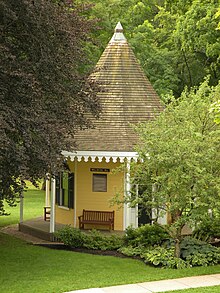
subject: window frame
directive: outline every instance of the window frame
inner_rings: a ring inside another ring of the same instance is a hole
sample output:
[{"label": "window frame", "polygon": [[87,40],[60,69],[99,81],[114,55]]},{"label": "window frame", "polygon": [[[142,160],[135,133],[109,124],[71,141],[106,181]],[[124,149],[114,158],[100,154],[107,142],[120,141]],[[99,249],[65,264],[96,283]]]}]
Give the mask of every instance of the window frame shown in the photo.
[{"label": "window frame", "polygon": [[[58,204],[58,206],[67,209],[74,209],[74,196],[75,198],[74,189],[74,173],[72,173],[64,171],[65,172],[60,172],[56,178],[56,204]],[[63,185],[64,175],[69,177],[66,179],[68,180],[67,184],[67,188],[64,189]],[[66,199],[66,203],[65,201],[65,197],[67,197]]]},{"label": "window frame", "polygon": [[[108,188],[107,187],[107,183],[108,177],[107,179],[107,174],[93,173],[92,176],[92,192],[107,192]],[[96,186],[100,184],[99,182],[95,182],[96,178],[98,180],[97,178],[99,178],[99,181],[102,177],[103,178],[105,182],[101,182],[101,186],[103,184],[104,188],[101,188],[100,186]],[[97,188],[98,187],[100,188]]]}]

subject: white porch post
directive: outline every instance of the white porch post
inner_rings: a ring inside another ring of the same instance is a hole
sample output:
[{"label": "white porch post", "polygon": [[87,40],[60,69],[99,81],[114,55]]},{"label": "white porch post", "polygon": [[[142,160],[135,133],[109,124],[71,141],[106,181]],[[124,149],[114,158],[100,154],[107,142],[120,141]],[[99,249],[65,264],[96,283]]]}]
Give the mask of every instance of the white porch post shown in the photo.
[{"label": "white porch post", "polygon": [[23,189],[22,192],[20,194],[20,218],[19,222],[22,223],[23,223],[23,206],[24,200],[23,202],[24,196]]},{"label": "white porch post", "polygon": [[45,207],[50,207],[50,175],[48,172],[46,175],[46,188],[45,203]]},{"label": "white porch post", "polygon": [[[135,208],[135,217],[136,215],[135,222],[135,228],[138,228],[138,219],[139,221],[138,214],[138,203]],[[139,195],[139,186],[140,185],[136,184],[136,195],[137,199]]]},{"label": "white porch post", "polygon": [[52,175],[51,178],[51,204],[50,221],[50,233],[54,233],[55,231],[55,192],[56,188],[55,183],[55,179]]},{"label": "white porch post", "polygon": [[[129,226],[134,226],[132,227],[137,228],[138,226],[138,205],[132,208],[128,205],[130,205],[130,203],[125,203],[124,206],[124,230]],[[131,193],[131,189],[130,174],[130,161],[128,158],[126,164],[125,183],[125,195],[126,197],[130,197]]]},{"label": "white porch post", "polygon": [[75,161],[74,174],[74,228],[76,228],[77,214],[76,215],[77,209],[77,158],[75,158],[74,163]]},{"label": "white porch post", "polygon": [[[127,159],[126,165],[125,182],[125,195],[126,197],[130,197],[131,184],[130,183],[130,160]],[[129,207],[129,203],[125,203],[124,206],[124,231],[130,224],[131,226],[131,208]]]}]

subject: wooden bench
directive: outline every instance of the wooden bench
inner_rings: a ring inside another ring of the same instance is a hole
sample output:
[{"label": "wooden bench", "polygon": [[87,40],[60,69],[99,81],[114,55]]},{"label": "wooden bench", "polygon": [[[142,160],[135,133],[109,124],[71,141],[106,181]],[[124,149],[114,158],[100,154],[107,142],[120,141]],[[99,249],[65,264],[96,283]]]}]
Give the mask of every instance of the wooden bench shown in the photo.
[{"label": "wooden bench", "polygon": [[86,224],[90,224],[103,225],[109,226],[109,230],[114,230],[114,211],[101,211],[87,210],[83,210],[83,214],[82,215],[78,217],[79,221],[79,227],[80,229],[84,229],[84,225]]},{"label": "wooden bench", "polygon": [[44,221],[50,220],[50,213],[51,207],[44,207]]}]

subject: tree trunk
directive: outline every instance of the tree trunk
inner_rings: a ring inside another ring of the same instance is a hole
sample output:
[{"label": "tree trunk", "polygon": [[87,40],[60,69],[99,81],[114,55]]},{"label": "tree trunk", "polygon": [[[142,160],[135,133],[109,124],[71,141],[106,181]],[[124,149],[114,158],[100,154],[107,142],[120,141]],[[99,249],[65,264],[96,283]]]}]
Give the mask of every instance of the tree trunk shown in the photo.
[{"label": "tree trunk", "polygon": [[180,239],[175,239],[175,248],[174,255],[175,257],[180,258]]},{"label": "tree trunk", "polygon": [[42,184],[41,190],[44,190],[45,192],[46,188],[46,180],[45,178]]}]

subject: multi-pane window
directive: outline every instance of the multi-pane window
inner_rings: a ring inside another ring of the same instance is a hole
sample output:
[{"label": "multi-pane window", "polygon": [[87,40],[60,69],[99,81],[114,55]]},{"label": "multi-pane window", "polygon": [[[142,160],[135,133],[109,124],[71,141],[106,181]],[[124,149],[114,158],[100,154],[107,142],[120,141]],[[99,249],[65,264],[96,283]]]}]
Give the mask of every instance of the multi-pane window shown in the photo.
[{"label": "multi-pane window", "polygon": [[59,206],[63,206],[69,208],[73,208],[74,206],[74,173],[62,172],[56,177],[56,202]]},{"label": "multi-pane window", "polygon": [[107,192],[107,174],[93,174],[93,192]]}]

